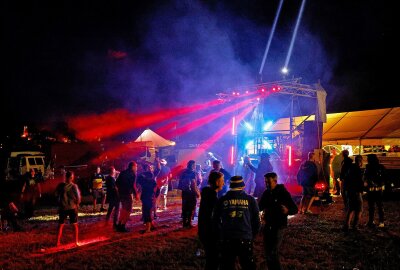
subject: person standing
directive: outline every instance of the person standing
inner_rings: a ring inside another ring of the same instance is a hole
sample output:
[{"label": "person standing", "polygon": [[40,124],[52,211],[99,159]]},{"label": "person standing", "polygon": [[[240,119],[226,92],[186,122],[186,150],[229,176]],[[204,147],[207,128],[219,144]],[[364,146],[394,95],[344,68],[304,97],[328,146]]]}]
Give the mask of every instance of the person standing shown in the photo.
[{"label": "person standing", "polygon": [[343,159],[343,155],[341,154],[336,154],[336,150],[334,149],[333,153],[334,157],[333,157],[331,165],[333,173],[333,179],[335,194],[333,195],[337,196],[341,195],[342,191],[341,192],[341,187],[340,176],[341,166]]},{"label": "person standing", "polygon": [[40,180],[37,176],[35,169],[31,168],[29,172],[24,175],[24,181],[21,192],[21,199],[24,203],[24,208],[25,218],[29,218],[33,217],[36,203],[38,198],[41,198],[42,195],[41,190],[41,185]]},{"label": "person standing", "polygon": [[96,172],[92,177],[90,184],[90,190],[92,194],[93,198],[93,212],[97,212],[97,200],[100,199],[101,201],[101,206],[100,211],[106,211],[105,207],[104,206],[106,199],[105,185],[106,185],[104,176],[101,172],[101,169],[99,165],[96,169]]},{"label": "person standing", "polygon": [[348,201],[346,192],[347,186],[346,188],[347,183],[346,181],[348,177],[349,170],[352,165],[353,161],[349,156],[349,151],[346,149],[342,151],[342,153],[343,159],[341,165],[340,178],[341,184],[342,196],[344,204],[344,208],[347,212],[348,208],[348,204],[347,203]]},{"label": "person standing", "polygon": [[252,166],[250,158],[251,157],[245,156],[243,161],[242,170],[242,175],[244,179],[245,183],[245,190],[248,194],[253,196],[255,189],[256,186],[255,181],[255,172],[252,170],[251,170],[250,166]]},{"label": "person standing", "polygon": [[269,270],[277,270],[281,269],[279,257],[279,248],[282,241],[283,231],[287,226],[287,216],[297,214],[298,209],[290,194],[284,186],[283,184],[278,184],[278,175],[274,172],[270,172],[264,175],[266,185],[266,189],[262,195],[259,204],[259,210],[263,212],[264,228],[263,232],[264,238],[264,246],[267,265]]},{"label": "person standing", "polygon": [[216,205],[213,218],[214,223],[218,230],[221,242],[221,269],[234,269],[236,259],[238,256],[241,267],[249,270],[256,269],[256,265],[253,253],[253,241],[260,228],[259,209],[255,198],[247,194],[244,190],[245,184],[242,176],[233,176],[230,180],[230,190],[223,196],[219,199]]},{"label": "person standing", "polygon": [[68,216],[69,218],[70,224],[73,224],[75,233],[75,244],[79,246],[78,237],[78,211],[79,205],[81,201],[81,197],[79,189],[77,185],[73,183],[74,179],[74,173],[68,170],[65,175],[65,182],[58,185],[56,189],[56,195],[58,199],[59,205],[59,221],[57,241],[56,245],[59,246],[61,245],[61,239],[65,221]]},{"label": "person standing", "polygon": [[297,174],[297,178],[298,184],[302,185],[302,196],[299,207],[299,213],[303,214],[304,213],[308,214],[312,214],[310,209],[314,200],[316,196],[315,184],[317,183],[318,179],[318,169],[316,164],[314,161],[314,152],[308,152],[308,160],[302,163]]},{"label": "person standing", "polygon": [[368,221],[367,226],[371,227],[375,226],[374,220],[375,208],[375,203],[378,207],[379,223],[378,227],[383,228],[384,226],[384,219],[383,196],[383,192],[385,188],[385,184],[386,172],[385,167],[379,163],[379,160],[375,153],[367,155],[367,160],[368,164],[366,166],[364,178],[366,189],[367,187],[367,196],[369,211],[369,217]]},{"label": "person standing", "polygon": [[344,227],[344,231],[347,231],[350,227],[352,219],[354,221],[352,226],[353,230],[357,230],[358,223],[361,218],[362,210],[362,202],[363,204],[362,195],[364,186],[363,177],[362,165],[363,163],[362,156],[359,155],[355,157],[355,163],[351,164],[348,175],[346,181],[346,188],[344,191],[347,195],[348,204],[348,209],[345,223]]},{"label": "person standing", "polygon": [[264,176],[265,173],[273,171],[273,167],[270,161],[270,155],[267,153],[261,153],[260,157],[260,161],[258,166],[256,169],[250,162],[248,165],[251,170],[255,173],[255,184],[254,197],[259,198],[260,198],[262,194],[265,189]]},{"label": "person standing", "polygon": [[132,210],[133,202],[133,195],[138,200],[138,195],[136,185],[137,162],[132,161],[128,164],[128,168],[120,173],[116,181],[116,185],[118,189],[118,192],[121,205],[119,218],[118,223],[115,229],[120,232],[128,232],[128,229],[126,228],[126,224],[129,219],[130,214]]},{"label": "person standing", "polygon": [[162,201],[161,206],[162,209],[165,210],[167,209],[167,200],[168,188],[169,182],[172,177],[171,171],[169,167],[167,166],[167,162],[165,159],[161,159],[160,162],[161,168],[159,173],[156,178],[157,182],[157,187],[160,188],[160,196]]},{"label": "person standing", "polygon": [[223,196],[228,191],[229,187],[229,180],[231,177],[230,173],[227,171],[222,167],[222,163],[218,160],[214,160],[212,163],[213,169],[212,168],[211,172],[220,172],[224,174],[225,183],[223,189],[218,192],[218,196],[219,198]]},{"label": "person standing", "polygon": [[118,189],[116,185],[116,170],[114,166],[111,166],[109,175],[106,178],[107,197],[109,202],[109,205],[106,216],[106,221],[108,222],[110,218],[112,212],[114,209],[113,222],[113,227],[116,228],[118,220],[119,211],[120,205],[118,191]]},{"label": "person standing", "polygon": [[9,183],[10,181],[0,183],[0,231],[5,231],[11,228],[15,232],[19,231],[23,231],[23,229],[20,225],[17,218],[20,214],[18,207],[16,205],[18,201],[19,194],[18,192],[14,192],[10,186],[13,183]]},{"label": "person standing", "polygon": [[203,246],[205,251],[206,261],[205,269],[209,270],[214,269],[218,269],[219,263],[218,259],[218,255],[219,255],[217,246],[218,244],[218,236],[212,224],[212,218],[213,210],[218,200],[217,193],[224,185],[224,175],[220,172],[211,172],[208,178],[208,186],[204,187],[201,192],[201,198],[199,210],[198,221],[198,235],[201,242]]},{"label": "person standing", "polygon": [[155,206],[156,192],[157,188],[157,184],[150,166],[151,165],[145,164],[143,166],[143,172],[138,175],[138,182],[141,187],[141,193],[140,198],[142,202],[142,215],[144,223],[146,228],[145,233],[151,232],[154,227],[152,215],[152,212]]},{"label": "person standing", "polygon": [[179,181],[178,187],[182,192],[182,208],[183,228],[189,228],[193,227],[192,224],[192,219],[193,219],[196,206],[197,198],[201,196],[197,186],[197,174],[195,170],[195,165],[196,165],[194,160],[190,160],[187,164],[187,168],[181,173]]}]

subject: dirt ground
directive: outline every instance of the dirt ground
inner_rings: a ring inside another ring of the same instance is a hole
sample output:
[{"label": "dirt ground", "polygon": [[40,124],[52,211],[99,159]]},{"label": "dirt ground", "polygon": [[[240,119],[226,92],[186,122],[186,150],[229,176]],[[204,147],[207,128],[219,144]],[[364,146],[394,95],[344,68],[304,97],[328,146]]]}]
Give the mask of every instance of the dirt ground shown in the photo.
[{"label": "dirt ground", "polygon": [[[197,236],[197,228],[182,229],[180,222],[180,197],[170,197],[168,211],[159,212],[159,218],[156,222],[158,229],[150,234],[142,234],[143,225],[140,219],[140,203],[136,202],[128,227],[131,232],[125,233],[114,232],[111,224],[104,223],[105,213],[91,213],[91,205],[81,206],[79,221],[81,247],[71,245],[73,232],[71,226],[65,226],[63,246],[55,248],[57,224],[56,207],[42,207],[37,210],[34,218],[23,223],[25,232],[13,232],[9,231],[0,233],[0,269],[170,269],[203,269],[205,261]],[[399,269],[400,261],[400,200],[385,201],[386,224],[384,229],[372,229],[365,227],[367,215],[367,205],[365,201],[363,218],[359,232],[342,232],[344,213],[341,198],[337,197],[332,204],[319,206],[317,202],[312,209],[313,215],[295,215],[290,218],[281,249],[281,262],[284,269]],[[266,269],[263,251],[262,236],[260,233],[255,242],[255,253],[258,269]]]}]

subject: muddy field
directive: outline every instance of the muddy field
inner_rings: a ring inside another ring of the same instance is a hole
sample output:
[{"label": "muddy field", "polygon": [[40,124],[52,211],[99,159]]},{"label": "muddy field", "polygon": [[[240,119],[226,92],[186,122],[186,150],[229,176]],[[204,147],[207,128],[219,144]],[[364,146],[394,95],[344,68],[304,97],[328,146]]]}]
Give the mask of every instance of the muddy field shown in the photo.
[{"label": "muddy field", "polygon": [[[73,232],[69,225],[65,227],[62,247],[55,248],[57,224],[56,207],[41,207],[36,213],[36,218],[23,223],[25,232],[0,232],[0,269],[197,269],[202,269],[205,262],[197,236],[197,228],[182,229],[180,223],[180,197],[170,197],[168,211],[159,212],[159,218],[156,222],[157,230],[148,234],[142,234],[143,225],[140,219],[140,204],[136,202],[128,227],[131,232],[125,233],[114,232],[111,224],[104,223],[105,213],[92,213],[89,205],[82,206],[79,221],[81,246],[77,247],[71,245]],[[343,206],[340,198],[334,198],[335,203],[321,206],[317,204],[312,208],[314,215],[296,215],[290,218],[282,246],[281,257],[283,269],[399,269],[400,261],[400,202],[396,200],[385,201],[386,226],[382,229],[372,229],[365,227],[367,210],[365,202],[362,224],[358,232],[341,232],[344,217]],[[255,243],[256,258],[259,269],[266,269],[262,244],[262,236],[259,235]]]}]

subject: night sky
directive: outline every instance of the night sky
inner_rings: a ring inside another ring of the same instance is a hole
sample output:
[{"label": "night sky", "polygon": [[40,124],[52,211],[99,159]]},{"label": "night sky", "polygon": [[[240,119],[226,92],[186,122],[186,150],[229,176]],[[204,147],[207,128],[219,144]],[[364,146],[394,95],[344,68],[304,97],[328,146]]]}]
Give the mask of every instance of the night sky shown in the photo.
[{"label": "night sky", "polygon": [[[50,125],[71,116],[90,113],[103,113],[111,109],[125,108],[133,112],[142,112],[191,104],[215,98],[215,94],[227,88],[259,82],[258,72],[277,7],[279,1],[252,0],[238,1],[153,1],[2,1],[2,60],[3,70],[1,95],[2,123],[11,129],[25,124]],[[387,66],[391,51],[394,27],[391,23],[393,8],[386,7],[384,1],[307,0],[305,9],[289,65],[290,77],[301,77],[303,83],[315,83],[319,80],[327,92],[328,113],[399,106],[396,91],[389,82],[393,76]],[[278,70],[283,66],[301,0],[285,1],[263,74],[263,82],[283,79]]]}]

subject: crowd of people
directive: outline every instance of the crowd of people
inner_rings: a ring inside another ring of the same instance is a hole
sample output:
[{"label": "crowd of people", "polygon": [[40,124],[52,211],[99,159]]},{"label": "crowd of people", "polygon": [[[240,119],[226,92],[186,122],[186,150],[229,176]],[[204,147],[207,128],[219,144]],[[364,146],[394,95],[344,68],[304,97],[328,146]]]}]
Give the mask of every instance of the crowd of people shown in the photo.
[{"label": "crowd of people", "polygon": [[[334,179],[334,188],[336,196],[342,196],[344,209],[346,212],[346,216],[343,228],[344,232],[350,229],[357,230],[361,217],[363,205],[363,196],[365,193],[368,203],[368,221],[367,226],[372,227],[376,227],[375,218],[375,205],[378,209],[378,222],[377,226],[382,229],[385,225],[384,222],[383,193],[385,189],[385,181],[387,178],[386,168],[380,163],[376,154],[367,154],[367,163],[364,169],[363,164],[363,156],[359,155],[354,157],[354,161],[349,156],[349,151],[345,149],[338,155],[334,157],[332,164]],[[302,186],[303,190],[302,196],[299,208],[299,213],[304,214],[312,214],[310,208],[314,199],[317,197],[316,184],[320,178],[314,151],[308,154],[308,160],[301,164],[297,176],[298,183]]]},{"label": "crowd of people", "polygon": [[[269,161],[270,157],[267,153],[260,154],[260,162],[256,168],[248,157],[244,157],[242,170],[238,174],[233,176],[222,167],[222,162],[216,159],[206,162],[205,171],[193,160],[188,161],[185,169],[179,173],[179,181],[178,188],[181,192],[182,202],[182,228],[192,228],[198,199],[200,203],[198,215],[198,235],[206,255],[206,269],[233,269],[237,259],[243,269],[255,269],[256,265],[253,254],[253,242],[261,227],[264,238],[264,247],[268,269],[280,269],[279,250],[283,235],[283,231],[287,226],[288,215],[301,214],[312,214],[310,208],[317,194],[314,186],[320,178],[314,152],[310,152],[306,161],[301,164],[297,176],[298,182],[303,188],[302,197],[298,207],[283,184],[278,184],[278,177]],[[172,174],[165,159],[156,158],[155,164],[130,162],[125,170],[118,172],[112,165],[106,177],[98,166],[90,182],[90,190],[93,201],[93,211],[97,213],[97,201],[101,202],[100,211],[107,211],[105,221],[112,219],[114,229],[118,232],[128,232],[127,223],[132,211],[134,199],[142,201],[142,220],[145,226],[143,233],[148,233],[156,229],[154,221],[157,217],[157,208],[167,209],[167,195]],[[384,227],[384,216],[382,194],[384,190],[385,168],[380,164],[375,154],[368,155],[366,167],[364,171],[362,156],[355,156],[355,162],[348,156],[348,151],[344,150],[341,155],[340,173],[337,174],[338,190],[343,197],[344,208],[347,212],[343,228],[346,232],[351,228],[356,230],[362,214],[363,192],[367,193],[369,212],[368,226],[375,226],[374,217],[376,205],[378,209],[379,220],[378,227]],[[64,226],[67,218],[74,228],[76,245],[79,245],[78,213],[81,200],[80,190],[74,182],[74,173],[66,170],[64,181],[58,185],[55,192],[59,208],[59,222],[56,246],[60,245]],[[33,217],[35,201],[41,196],[41,180],[35,175],[36,171],[32,170],[25,177],[20,196],[26,204],[26,214]],[[11,198],[6,200],[2,210],[2,218],[8,220],[15,230],[21,229],[16,221],[18,210]],[[106,197],[109,201],[108,209],[105,208]]]}]

